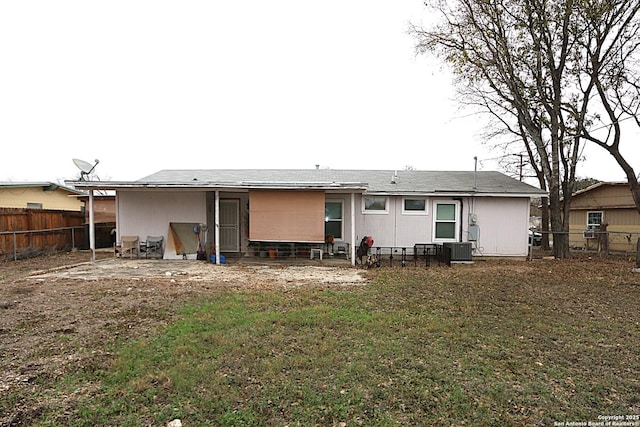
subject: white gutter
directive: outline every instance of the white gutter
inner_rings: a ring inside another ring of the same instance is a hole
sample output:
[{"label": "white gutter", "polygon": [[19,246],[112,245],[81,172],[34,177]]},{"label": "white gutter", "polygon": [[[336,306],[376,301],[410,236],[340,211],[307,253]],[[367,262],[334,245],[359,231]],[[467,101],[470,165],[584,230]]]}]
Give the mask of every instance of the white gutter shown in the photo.
[{"label": "white gutter", "polygon": [[487,197],[501,197],[505,198],[514,197],[543,197],[549,194],[545,192],[543,193],[502,193],[498,192],[486,193],[473,192],[469,193],[444,192],[422,193],[417,193],[403,192],[364,192],[365,195],[378,196],[394,196],[417,197],[480,197],[478,196]]},{"label": "white gutter", "polygon": [[66,181],[71,185],[73,185],[79,188],[112,190],[125,189],[177,189],[210,190],[219,189],[230,190],[241,189],[245,190],[258,189],[307,190],[305,189],[320,190],[366,190],[367,185],[362,183],[306,183],[270,182],[202,182],[198,181],[177,183],[173,182],[98,182],[78,181],[70,182]]}]

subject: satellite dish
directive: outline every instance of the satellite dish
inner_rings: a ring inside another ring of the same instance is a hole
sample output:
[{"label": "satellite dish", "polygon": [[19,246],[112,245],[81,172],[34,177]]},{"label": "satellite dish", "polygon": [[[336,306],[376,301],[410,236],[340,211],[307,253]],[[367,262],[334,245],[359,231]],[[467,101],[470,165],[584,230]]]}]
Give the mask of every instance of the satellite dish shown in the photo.
[{"label": "satellite dish", "polygon": [[80,179],[82,180],[86,180],[87,176],[92,173],[95,168],[99,162],[99,160],[95,158],[95,164],[91,164],[83,160],[77,159],[72,159],[73,163],[80,169],[81,173]]}]

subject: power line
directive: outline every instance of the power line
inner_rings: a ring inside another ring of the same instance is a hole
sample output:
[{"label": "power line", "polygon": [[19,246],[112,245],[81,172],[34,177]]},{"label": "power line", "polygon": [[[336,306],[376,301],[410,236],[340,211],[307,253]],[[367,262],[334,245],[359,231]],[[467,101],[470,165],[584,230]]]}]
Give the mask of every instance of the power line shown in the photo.
[{"label": "power line", "polygon": [[[588,130],[591,132],[597,131],[608,128],[612,127],[616,123],[621,123],[628,120],[632,119],[634,117],[626,117],[610,123],[608,124],[603,124],[602,126]],[[509,152],[509,154],[505,154],[497,157],[482,159],[479,161],[491,161],[500,159],[510,155],[515,155]],[[577,136],[584,138],[579,135],[569,136],[564,138],[559,141],[564,142],[569,141],[573,139]],[[518,142],[522,140],[522,138],[518,138],[502,143],[505,145]]]}]

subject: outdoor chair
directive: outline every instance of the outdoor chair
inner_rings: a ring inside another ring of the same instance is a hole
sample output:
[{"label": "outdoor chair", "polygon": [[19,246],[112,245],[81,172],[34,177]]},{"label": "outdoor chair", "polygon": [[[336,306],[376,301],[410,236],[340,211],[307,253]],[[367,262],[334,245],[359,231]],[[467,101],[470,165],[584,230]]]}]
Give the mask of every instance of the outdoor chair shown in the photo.
[{"label": "outdoor chair", "polygon": [[158,258],[163,258],[163,244],[164,236],[147,236],[147,240],[141,243],[141,251],[145,251],[145,257],[147,258],[151,257]]},{"label": "outdoor chair", "polygon": [[139,256],[139,248],[138,243],[139,239],[138,236],[122,236],[121,241],[121,251],[120,256],[123,257],[128,256],[126,257],[133,258],[135,256],[137,259]]}]

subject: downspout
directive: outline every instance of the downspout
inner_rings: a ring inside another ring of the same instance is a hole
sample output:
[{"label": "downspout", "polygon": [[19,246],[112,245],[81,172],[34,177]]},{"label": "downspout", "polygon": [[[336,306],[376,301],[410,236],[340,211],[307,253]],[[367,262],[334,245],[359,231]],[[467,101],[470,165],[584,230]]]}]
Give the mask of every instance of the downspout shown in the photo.
[{"label": "downspout", "polygon": [[463,217],[464,205],[463,198],[459,197],[453,199],[460,202],[460,214],[459,235],[459,242],[463,242],[463,238],[462,240],[463,234]]},{"label": "downspout", "polygon": [[[459,229],[460,237],[460,242],[463,242],[463,224],[464,204],[462,198],[456,199],[459,200],[461,205],[460,214],[460,231]],[[474,156],[474,172],[472,192],[471,199],[477,191],[477,156]],[[472,209],[476,205],[472,204]]]}]

